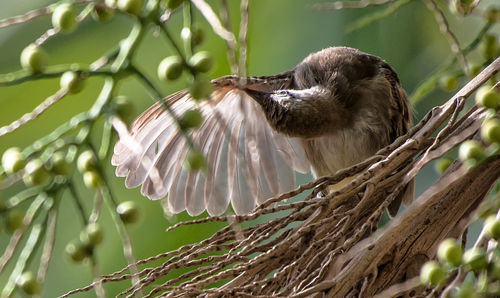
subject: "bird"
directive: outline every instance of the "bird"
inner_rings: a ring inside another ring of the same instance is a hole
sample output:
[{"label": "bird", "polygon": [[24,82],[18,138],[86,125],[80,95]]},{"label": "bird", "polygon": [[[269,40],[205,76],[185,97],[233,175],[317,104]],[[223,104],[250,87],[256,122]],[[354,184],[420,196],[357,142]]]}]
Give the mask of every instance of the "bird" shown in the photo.
[{"label": "bird", "polygon": [[[381,58],[350,47],[329,47],[308,56],[293,69],[271,76],[257,76],[242,78],[232,74],[211,80],[213,90],[209,97],[200,101],[193,100],[187,90],[182,90],[165,97],[164,101],[178,118],[191,109],[199,110],[203,118],[202,126],[187,133],[189,140],[162,103],[155,103],[130,124],[129,143],[122,138],[115,144],[112,164],[116,166],[116,175],[125,178],[125,187],[132,188],[142,185],[141,193],[153,200],[166,198],[171,212],[175,214],[186,210],[189,215],[195,216],[207,211],[210,216],[222,215],[228,209],[229,201],[236,215],[247,214],[267,199],[295,188],[295,173],[311,173],[315,178],[334,174],[339,170],[363,161],[407,132],[411,124],[411,111],[410,104],[395,70]],[[206,171],[189,171],[182,164],[192,145],[206,157]],[[388,207],[391,217],[396,214],[402,201],[407,204],[413,200],[413,182]]]}]

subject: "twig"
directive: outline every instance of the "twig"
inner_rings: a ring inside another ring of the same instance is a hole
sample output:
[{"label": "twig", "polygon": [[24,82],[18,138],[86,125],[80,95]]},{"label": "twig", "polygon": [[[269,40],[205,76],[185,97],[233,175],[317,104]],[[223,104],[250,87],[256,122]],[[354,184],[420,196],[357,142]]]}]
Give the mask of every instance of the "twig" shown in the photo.
[{"label": "twig", "polygon": [[[27,22],[33,19],[50,14],[51,14],[54,8],[58,4],[53,4],[46,7],[41,8],[30,11],[24,14],[1,20],[0,21],[0,29],[13,25]],[[78,4],[85,4],[95,2],[92,0],[74,0],[73,3]]]},{"label": "twig", "polygon": [[0,127],[0,136],[7,134],[12,132],[31,121],[33,121],[54,104],[60,100],[67,95],[67,91],[61,89],[51,96],[46,99],[31,112],[24,115],[19,119],[6,126]]},{"label": "twig", "polygon": [[361,0],[359,1],[338,1],[326,3],[318,3],[313,5],[314,8],[320,10],[331,10],[352,9],[359,9],[364,8],[369,6],[382,5],[397,2],[397,0]]},{"label": "twig", "polygon": [[469,74],[469,66],[465,56],[460,47],[458,40],[455,35],[450,29],[449,25],[444,14],[441,10],[437,5],[434,0],[424,0],[427,6],[434,14],[436,20],[439,26],[440,30],[448,41],[449,41],[451,50],[456,56],[465,74]]},{"label": "twig", "polygon": [[236,48],[236,40],[233,34],[229,31],[224,28],[219,19],[208,3],[203,0],[191,0],[194,5],[195,5],[205,18],[212,28],[216,34],[231,45],[231,47]]},{"label": "twig", "polygon": [[40,263],[37,275],[37,281],[42,285],[45,280],[51,258],[52,258],[54,246],[55,246],[56,232],[58,212],[57,208],[59,203],[55,202],[52,206],[48,211],[48,217],[47,224],[45,228],[46,232],[45,242],[40,259]]},{"label": "twig", "polygon": [[46,198],[44,193],[38,196],[33,202],[28,209],[23,219],[23,224],[21,228],[17,229],[11,237],[9,243],[6,248],[0,260],[0,274],[5,268],[5,267],[11,259],[24,233],[31,223],[42,205]]},{"label": "twig", "polygon": [[[235,44],[230,43],[226,41],[228,59],[232,74],[237,75],[241,72],[238,69],[238,65],[236,57],[236,51]],[[221,0],[221,4],[220,11],[222,23],[223,23],[225,27],[228,31],[233,32],[233,31],[230,18],[228,5],[227,0]]]},{"label": "twig", "polygon": [[[241,0],[240,7],[240,11],[241,19],[240,24],[239,43],[240,47],[239,64],[239,70],[238,74],[241,79],[245,78],[247,74],[247,35],[248,31],[249,13],[249,0]],[[246,84],[246,82],[241,82],[242,86]]]}]

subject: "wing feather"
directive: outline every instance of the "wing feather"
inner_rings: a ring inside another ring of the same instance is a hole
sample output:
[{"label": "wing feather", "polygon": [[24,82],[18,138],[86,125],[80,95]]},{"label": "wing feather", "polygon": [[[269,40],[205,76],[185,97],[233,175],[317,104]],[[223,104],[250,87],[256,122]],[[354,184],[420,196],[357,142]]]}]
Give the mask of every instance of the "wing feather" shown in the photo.
[{"label": "wing feather", "polygon": [[126,187],[136,187],[142,184],[141,191],[144,195],[152,199],[160,199],[168,195],[168,205],[172,212],[177,213],[187,210],[190,215],[197,215],[207,210],[210,215],[220,215],[226,210],[230,200],[236,213],[241,214],[251,211],[257,204],[278,193],[289,190],[294,187],[295,177],[293,170],[306,173],[310,167],[302,148],[297,140],[281,135],[271,129],[259,105],[245,92],[234,87],[225,85],[218,87],[209,100],[197,103],[191,99],[186,91],[180,91],[165,99],[177,116],[182,115],[185,111],[196,107],[200,109],[204,119],[203,126],[189,134],[195,145],[207,158],[207,171],[199,172],[188,172],[182,165],[189,149],[183,134],[179,131],[175,122],[164,110],[160,104],[156,104],[146,111],[132,124],[130,134],[141,148],[129,148],[127,143],[118,142],[115,147],[112,163],[117,166],[116,172],[118,176],[126,176]]}]

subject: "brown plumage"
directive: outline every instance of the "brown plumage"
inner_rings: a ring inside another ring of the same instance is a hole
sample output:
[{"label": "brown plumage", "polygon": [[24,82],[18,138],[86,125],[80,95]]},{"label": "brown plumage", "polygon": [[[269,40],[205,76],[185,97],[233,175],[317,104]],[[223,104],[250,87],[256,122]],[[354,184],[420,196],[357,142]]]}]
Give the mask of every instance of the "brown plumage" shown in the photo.
[{"label": "brown plumage", "polygon": [[[124,142],[118,141],[112,163],[117,166],[116,176],[126,176],[126,187],[136,187],[142,184],[141,192],[152,199],[161,199],[167,195],[170,208],[175,213],[187,210],[190,215],[198,215],[206,209],[210,215],[218,215],[226,211],[230,199],[236,214],[242,214],[251,211],[256,205],[279,193],[293,188],[295,181],[294,170],[303,173],[311,171],[315,177],[330,175],[341,169],[362,161],[407,132],[411,121],[409,103],[394,70],[380,58],[346,47],[332,47],[310,55],[292,70],[274,76],[248,77],[243,88],[236,76],[221,77],[212,81],[215,90],[208,100],[196,104],[185,90],[172,94],[165,99],[177,115],[194,108],[199,108],[204,118],[202,126],[190,133],[195,145],[205,154],[208,164],[208,171],[204,173],[186,171],[181,165],[189,149],[176,125],[159,104],[155,104],[136,119],[131,126],[131,137],[143,147],[131,149]],[[390,206],[389,210],[392,215],[396,213],[402,200],[407,203],[413,199],[413,184],[410,184],[407,191]]]}]

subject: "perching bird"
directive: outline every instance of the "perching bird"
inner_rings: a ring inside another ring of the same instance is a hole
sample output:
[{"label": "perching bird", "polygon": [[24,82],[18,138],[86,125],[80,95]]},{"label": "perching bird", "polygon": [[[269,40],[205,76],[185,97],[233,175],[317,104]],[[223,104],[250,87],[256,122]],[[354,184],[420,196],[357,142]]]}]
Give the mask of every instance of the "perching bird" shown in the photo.
[{"label": "perching bird", "polygon": [[[236,214],[245,214],[270,197],[295,187],[295,171],[302,173],[311,171],[314,177],[329,175],[364,160],[408,131],[411,119],[409,103],[395,71],[381,58],[347,47],[331,47],[310,55],[293,69],[274,76],[248,77],[243,87],[237,76],[226,76],[211,81],[215,88],[209,99],[198,102],[194,101],[185,89],[164,98],[178,116],[191,109],[200,109],[204,119],[202,126],[190,133],[195,146],[203,153],[207,161],[207,172],[190,172],[182,166],[189,147],[179,128],[160,103],[153,105],[131,124],[130,135],[139,148],[130,148],[130,144],[120,140],[115,147],[112,163],[117,166],[116,176],[126,176],[126,187],[133,188],[142,184],[141,193],[152,199],[161,199],[168,195],[168,206],[174,214],[186,210],[191,215],[197,215],[206,210],[212,216],[224,213],[230,201]],[[402,200],[407,203],[413,199],[413,184],[388,208],[392,216],[396,213]]]}]

